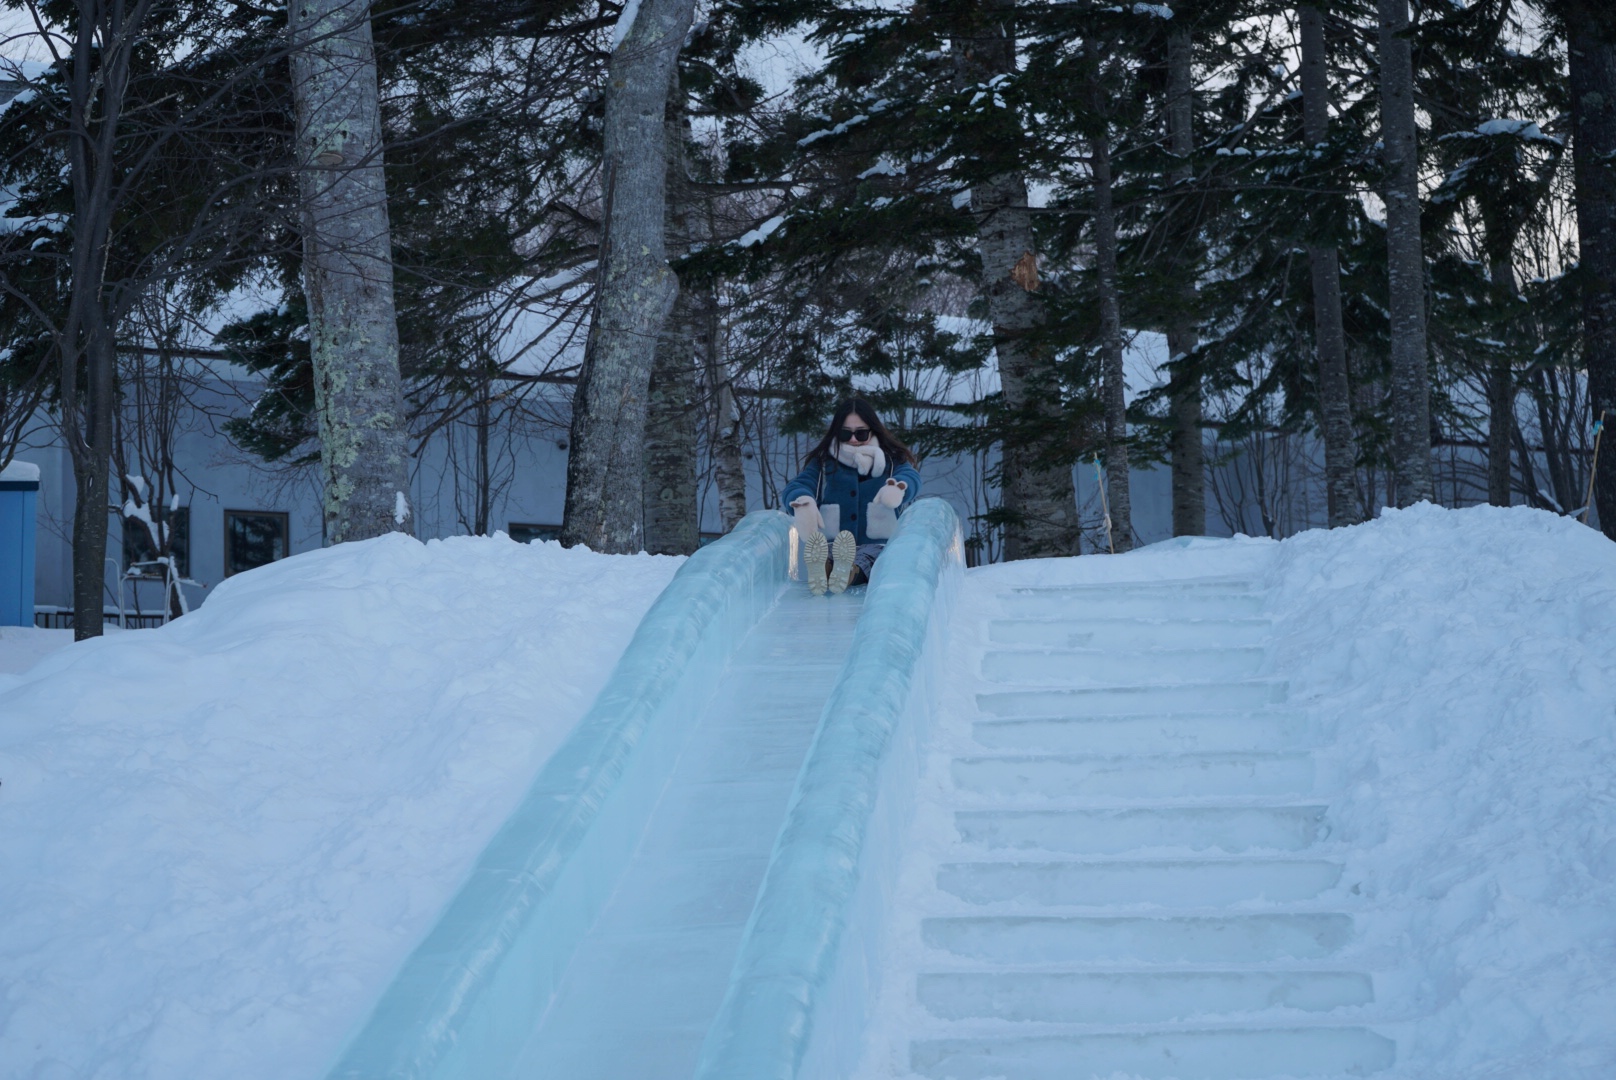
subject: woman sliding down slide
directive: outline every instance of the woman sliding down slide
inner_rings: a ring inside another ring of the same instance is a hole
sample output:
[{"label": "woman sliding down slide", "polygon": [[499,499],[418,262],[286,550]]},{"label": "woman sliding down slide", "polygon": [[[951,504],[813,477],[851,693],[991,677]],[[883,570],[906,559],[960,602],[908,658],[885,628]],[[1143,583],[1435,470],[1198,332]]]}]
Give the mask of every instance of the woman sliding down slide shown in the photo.
[{"label": "woman sliding down slide", "polygon": [[[883,425],[871,404],[860,398],[852,398],[839,403],[824,438],[807,454],[802,472],[782,490],[781,501],[792,508],[799,535],[803,537],[809,589],[815,594],[837,593],[868,580],[873,564],[894,532],[899,514],[920,494],[921,480],[914,454]],[[826,530],[836,533],[827,553]]]}]

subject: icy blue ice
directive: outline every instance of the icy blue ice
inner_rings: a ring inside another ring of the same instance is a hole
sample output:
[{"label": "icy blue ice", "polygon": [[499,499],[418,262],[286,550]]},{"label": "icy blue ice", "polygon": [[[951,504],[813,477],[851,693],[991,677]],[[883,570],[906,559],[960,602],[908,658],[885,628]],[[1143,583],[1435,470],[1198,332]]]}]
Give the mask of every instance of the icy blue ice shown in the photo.
[{"label": "icy blue ice", "polygon": [[833,1080],[857,1076],[1035,1080],[1120,1075],[1190,1079],[1366,1075],[1393,1063],[1395,1043],[1373,1029],[1376,973],[1343,960],[1358,932],[1343,862],[1325,841],[1329,775],[1315,757],[1322,735],[1269,670],[1264,594],[1247,578],[1038,585],[966,592],[959,524],[946,502],[925,498],[907,510],[866,591],[819,599],[788,579],[789,519],[764,512],[690,559],[650,611],[592,711],[553,759],[351,1045],[333,1077],[554,1077],[572,1080]]},{"label": "icy blue ice", "polygon": [[544,767],[526,797],[495,837],[427,937],[414,951],[331,1072],[332,1078],[487,1078],[508,1075],[567,974],[574,952],[602,912],[635,855],[650,816],[738,643],[775,608],[787,581],[789,518],[775,511],[751,513],[730,535],[691,556],[648,612],[593,707]]}]

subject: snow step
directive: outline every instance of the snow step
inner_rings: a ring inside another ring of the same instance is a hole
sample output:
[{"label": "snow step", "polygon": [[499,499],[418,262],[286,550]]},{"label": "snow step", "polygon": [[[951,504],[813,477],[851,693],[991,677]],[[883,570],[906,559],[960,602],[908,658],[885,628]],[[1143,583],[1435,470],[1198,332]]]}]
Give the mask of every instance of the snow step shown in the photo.
[{"label": "snow step", "polygon": [[1273,712],[1246,714],[1172,714],[1164,716],[1039,719],[994,719],[974,721],[972,730],[975,741],[984,748],[1030,752],[1144,753],[1183,752],[1220,752],[1259,749],[1287,750],[1317,746],[1319,741],[1312,725],[1298,715]]},{"label": "snow step", "polygon": [[1308,752],[1275,753],[1182,754],[1153,757],[1128,757],[1025,755],[963,758],[953,761],[952,774],[958,789],[975,794],[1056,798],[1090,796],[1124,796],[1144,798],[1239,795],[1278,796],[1310,792],[1315,780],[1314,760]]},{"label": "snow step", "polygon": [[1041,618],[998,619],[990,621],[987,641],[992,644],[1075,648],[1086,647],[1108,650],[1134,648],[1176,648],[1203,645],[1234,646],[1257,645],[1266,641],[1273,631],[1270,620],[1252,618],[1151,620],[1135,618],[1097,618]]},{"label": "snow step", "polygon": [[1257,673],[1267,652],[1264,648],[1243,646],[1226,648],[1168,649],[1116,653],[1097,649],[990,651],[983,658],[981,672],[986,681],[1041,685],[1086,684],[1112,686],[1120,682],[1170,683],[1245,678]]},{"label": "snow step", "polygon": [[1223,860],[983,862],[949,863],[938,868],[937,888],[964,901],[979,904],[1012,902],[1081,907],[1144,904],[1172,907],[1202,907],[1251,901],[1288,902],[1312,899],[1336,886],[1344,869],[1338,863],[1321,860],[1283,859],[1229,859]]},{"label": "snow step", "polygon": [[1208,807],[1144,809],[1022,810],[976,810],[955,812],[955,825],[963,842],[992,849],[1033,850],[1074,854],[1104,855],[1151,848],[1183,848],[1196,851],[1212,849],[1235,853],[1262,849],[1294,851],[1305,848],[1320,838],[1326,807],[1318,805],[1266,807]]},{"label": "snow step", "polygon": [[1315,1027],[936,1039],[911,1044],[911,1069],[924,1076],[949,1080],[1098,1080],[1118,1075],[1164,1080],[1254,1080],[1261,1077],[1363,1076],[1388,1068],[1395,1060],[1395,1043],[1362,1027]]},{"label": "snow step", "polygon": [[1243,963],[1318,959],[1334,954],[1354,936],[1352,917],[1338,913],[1298,913],[1233,916],[1144,917],[959,916],[927,918],[921,923],[924,943],[959,957],[999,965],[1045,965],[1127,960],[1136,963]]},{"label": "snow step", "polygon": [[1285,701],[1286,684],[1278,680],[1072,689],[1018,690],[977,694],[977,704],[984,714],[1006,717],[1072,717],[1136,715],[1259,709]]},{"label": "snow step", "polygon": [[932,1015],[942,1019],[990,1019],[1101,1024],[1127,1024],[1215,1018],[1274,1009],[1292,1009],[1311,1013],[1367,1004],[1374,1000],[1372,979],[1364,973],[1337,971],[1215,971],[1211,972],[966,972],[920,973],[917,982],[917,999]]},{"label": "snow step", "polygon": [[1131,588],[1086,586],[1059,588],[1020,588],[998,594],[1003,612],[1008,615],[1080,618],[1115,617],[1175,619],[1199,619],[1211,617],[1254,617],[1262,612],[1266,598],[1255,592],[1187,587],[1167,588]]}]

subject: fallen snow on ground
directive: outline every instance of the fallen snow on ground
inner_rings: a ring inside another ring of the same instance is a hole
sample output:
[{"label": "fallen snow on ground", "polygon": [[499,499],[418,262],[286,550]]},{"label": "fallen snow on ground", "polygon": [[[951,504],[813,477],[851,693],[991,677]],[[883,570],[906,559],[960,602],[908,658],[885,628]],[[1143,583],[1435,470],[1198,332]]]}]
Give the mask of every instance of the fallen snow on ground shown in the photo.
[{"label": "fallen snow on ground", "polygon": [[[961,611],[991,612],[993,594],[1007,587],[1250,576],[1267,587],[1274,635],[1266,674],[1287,679],[1290,704],[1315,716],[1335,739],[1317,754],[1329,793],[1330,856],[1347,862],[1343,881],[1356,883],[1358,942],[1328,964],[1375,972],[1376,1003],[1331,1014],[1345,1023],[1364,1023],[1397,1041],[1397,1062],[1386,1080],[1607,1080],[1616,1074],[1616,545],[1583,524],[1532,509],[1477,507],[1455,512],[1423,504],[1350,529],[1311,531],[1279,543],[1253,538],[1173,540],[1118,557],[1034,561],[971,571]],[[904,1032],[884,1031],[878,1018],[870,1046],[901,1045]],[[917,841],[946,847],[952,834]]]},{"label": "fallen snow on ground", "polygon": [[26,672],[47,656],[72,644],[73,632],[68,630],[13,626],[2,626],[0,630],[0,693],[18,680],[7,677]]},{"label": "fallen snow on ground", "polygon": [[0,676],[0,1074],[36,1078],[317,1078],[437,913],[548,755],[587,708],[644,612],[680,563],[672,558],[604,556],[556,545],[464,538],[424,544],[399,535],[296,556],[223,582],[200,610],[160,630],[132,631],[63,649],[20,676]]},{"label": "fallen snow on ground", "polygon": [[1448,511],[1422,505],[1346,531],[1307,533],[1279,545],[1275,562],[1276,668],[1289,674],[1295,698],[1338,726],[1337,766],[1345,791],[1330,813],[1348,855],[1347,880],[1360,880],[1367,906],[1365,946],[1375,967],[1393,974],[1376,982],[1381,1012],[1404,1021],[1384,1030],[1399,1041],[1397,1075],[1420,1080],[1517,1080],[1528,1077],[1605,1080],[1616,1074],[1616,544],[1568,519],[1524,508]]}]

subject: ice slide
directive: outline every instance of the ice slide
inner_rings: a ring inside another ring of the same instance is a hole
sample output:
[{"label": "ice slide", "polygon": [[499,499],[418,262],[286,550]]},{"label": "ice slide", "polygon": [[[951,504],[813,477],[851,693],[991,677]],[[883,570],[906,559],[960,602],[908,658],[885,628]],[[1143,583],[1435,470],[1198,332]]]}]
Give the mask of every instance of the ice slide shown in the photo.
[{"label": "ice slide", "polygon": [[[1316,736],[1275,679],[1262,678],[1262,596],[1246,581],[1009,590],[990,611],[961,609],[962,550],[953,511],[930,498],[908,510],[866,594],[816,600],[788,581],[790,519],[762,511],[687,562],[649,612],[593,709],[554,757],[345,1050],[330,1077],[777,1080],[903,1074],[967,1080],[1132,1076],[1202,1078],[1367,1075],[1392,1063],[1393,1043],[1353,1019],[1373,997],[1372,975],[1331,961],[1354,932],[1327,849],[1309,750]],[[898,1041],[882,1068],[878,1036]],[[929,826],[942,846],[915,842]]]}]

